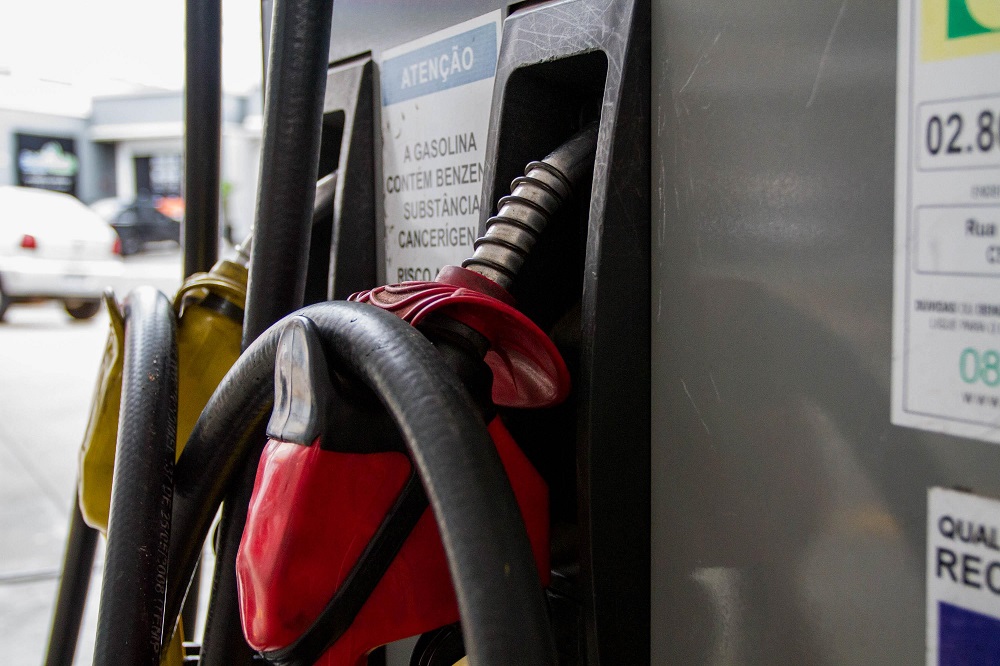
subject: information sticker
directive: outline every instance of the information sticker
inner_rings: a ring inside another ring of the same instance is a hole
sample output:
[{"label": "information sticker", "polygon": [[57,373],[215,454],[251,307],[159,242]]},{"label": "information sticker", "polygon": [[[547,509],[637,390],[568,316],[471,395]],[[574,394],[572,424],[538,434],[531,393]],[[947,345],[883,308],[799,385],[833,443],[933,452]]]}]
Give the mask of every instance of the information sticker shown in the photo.
[{"label": "information sticker", "polygon": [[1000,501],[942,488],[931,488],[928,494],[927,555],[927,666],[952,666],[995,663],[1000,651]]},{"label": "information sticker", "polygon": [[900,0],[897,99],[892,422],[901,425],[1000,443],[1000,178],[1000,4],[994,0]]},{"label": "information sticker", "polygon": [[459,264],[472,254],[479,223],[486,143],[500,36],[500,14],[499,10],[384,52],[381,65],[383,156],[382,192],[384,203],[385,259],[387,281],[433,280],[443,265]]}]

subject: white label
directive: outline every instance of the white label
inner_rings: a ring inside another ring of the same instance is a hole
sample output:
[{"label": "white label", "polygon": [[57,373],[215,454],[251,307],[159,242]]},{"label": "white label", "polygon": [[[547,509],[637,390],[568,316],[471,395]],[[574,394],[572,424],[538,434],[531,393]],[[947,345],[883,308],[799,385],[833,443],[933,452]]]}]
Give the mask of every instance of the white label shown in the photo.
[{"label": "white label", "polygon": [[383,182],[386,273],[387,281],[433,280],[444,265],[455,265],[471,255],[478,230],[485,151],[500,35],[500,14],[499,10],[385,52],[382,57],[381,76],[383,138]]},{"label": "white label", "polygon": [[961,664],[994,663],[1000,652],[1000,501],[942,488],[931,488],[928,493],[927,554],[927,666],[957,666]]},{"label": "white label", "polygon": [[993,0],[900,0],[897,99],[892,421],[896,424],[1000,443],[1000,175],[1000,4]]}]

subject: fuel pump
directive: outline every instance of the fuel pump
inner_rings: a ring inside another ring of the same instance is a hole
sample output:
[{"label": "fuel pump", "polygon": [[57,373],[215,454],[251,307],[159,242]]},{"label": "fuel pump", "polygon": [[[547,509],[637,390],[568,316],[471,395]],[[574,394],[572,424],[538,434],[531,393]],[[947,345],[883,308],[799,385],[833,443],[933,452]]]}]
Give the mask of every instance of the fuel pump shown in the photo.
[{"label": "fuel pump", "polygon": [[[147,598],[108,584],[107,636],[130,644],[103,650],[101,666],[121,660],[153,664],[179,642],[178,619],[208,534],[218,554],[204,642],[182,656],[203,666],[327,663],[429,666],[516,664],[964,664],[994,661],[1000,642],[1000,596],[995,579],[1000,521],[1000,371],[997,234],[1000,223],[1000,87],[1000,12],[987,0],[893,0],[882,2],[755,0],[379,0],[262,0],[268,66],[261,178],[240,355],[200,412],[173,470],[168,539],[135,517],[165,512],[164,478],[136,501],[117,528],[155,557],[141,569],[119,547],[110,565]],[[341,172],[328,225],[309,228],[311,188],[335,167]],[[542,159],[568,141],[592,143],[593,158],[577,174]],[[186,235],[205,272],[215,263],[211,211]],[[168,443],[160,440],[137,468],[169,475]],[[128,302],[129,317],[171,309],[148,292]],[[218,183],[209,161],[187,160],[188,182]],[[75,531],[68,553],[93,553],[88,533]],[[155,413],[160,434],[170,428],[170,409],[135,403]],[[415,648],[377,645],[416,632]],[[219,3],[189,0],[188,19]],[[218,107],[205,88],[191,98]]]},{"label": "fuel pump", "polygon": [[[639,175],[645,168],[648,9],[640,2],[570,0],[577,14],[547,3],[516,6],[503,24],[484,165],[467,171],[483,184],[483,202],[500,202],[483,213],[481,237],[464,267],[447,266],[432,280],[364,289],[347,302],[318,302],[320,275],[328,298],[350,282],[340,250],[364,235],[342,235],[350,222],[336,206],[328,241],[311,234],[303,214],[326,148],[320,132],[340,131],[341,183],[373,181],[354,142],[378,61],[386,40],[367,51],[343,52],[342,24],[330,35],[330,4],[295,2],[276,5],[259,201],[246,301],[243,352],[206,403],[173,471],[165,590],[144,609],[161,635],[154,655],[178,639],[177,620],[201,550],[223,499],[213,596],[199,659],[203,665],[251,662],[244,638],[273,663],[356,663],[384,642],[419,633],[423,655],[466,652],[471,663],[641,663],[649,617],[642,593],[645,557],[641,535],[619,528],[648,512],[648,486],[643,482],[642,429],[647,426],[644,382],[623,381],[648,355],[643,319],[630,310],[647,292],[648,258],[635,248],[642,243],[648,192]],[[324,108],[323,75],[346,82],[347,114]],[[564,38],[547,45],[523,38],[537,30]],[[494,195],[513,179],[510,196]],[[115,650],[104,650],[101,663],[111,663]],[[621,567],[606,566],[612,550]],[[234,613],[238,585],[242,618]],[[338,206],[363,189],[352,187]],[[545,160],[523,164],[555,148]]]}]

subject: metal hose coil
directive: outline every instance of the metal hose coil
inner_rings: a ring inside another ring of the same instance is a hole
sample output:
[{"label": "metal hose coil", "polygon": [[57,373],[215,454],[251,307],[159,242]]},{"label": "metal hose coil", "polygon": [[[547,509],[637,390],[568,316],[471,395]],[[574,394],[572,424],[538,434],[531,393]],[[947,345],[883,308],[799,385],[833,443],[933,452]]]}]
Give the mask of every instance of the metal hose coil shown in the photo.
[{"label": "metal hose coil", "polygon": [[511,194],[498,200],[498,213],[487,220],[486,232],[474,243],[475,254],[461,265],[488,278],[510,291],[516,277],[538,239],[555,215],[574,195],[574,186],[584,180],[592,167],[597,140],[598,126],[593,122],[541,161],[530,162],[525,169],[525,175],[514,179],[511,184]]}]

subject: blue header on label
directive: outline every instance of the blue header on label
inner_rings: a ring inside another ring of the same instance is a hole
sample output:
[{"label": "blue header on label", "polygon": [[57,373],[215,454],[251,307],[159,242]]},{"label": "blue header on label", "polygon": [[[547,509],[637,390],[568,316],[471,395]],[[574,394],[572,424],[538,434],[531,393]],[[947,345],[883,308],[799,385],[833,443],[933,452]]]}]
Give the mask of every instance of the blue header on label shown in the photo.
[{"label": "blue header on label", "polygon": [[445,39],[383,62],[381,70],[382,104],[386,106],[428,94],[437,92],[494,76],[497,58],[496,26],[492,23]]}]

